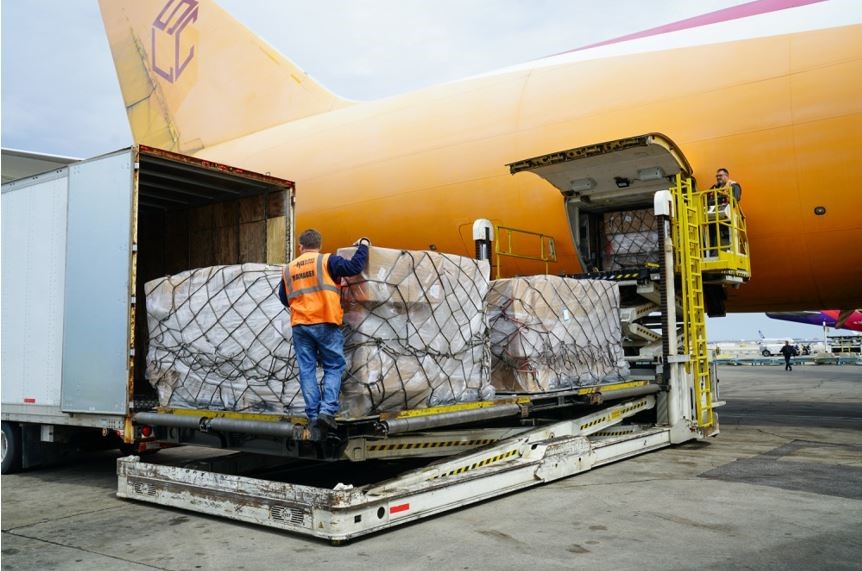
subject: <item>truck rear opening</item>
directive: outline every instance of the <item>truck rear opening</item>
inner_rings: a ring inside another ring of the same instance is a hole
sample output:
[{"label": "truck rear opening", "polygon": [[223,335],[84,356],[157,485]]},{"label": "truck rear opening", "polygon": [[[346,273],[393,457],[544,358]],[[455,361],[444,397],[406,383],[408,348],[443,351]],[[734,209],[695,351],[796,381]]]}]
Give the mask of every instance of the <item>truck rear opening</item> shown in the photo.
[{"label": "truck rear opening", "polygon": [[293,249],[293,182],[148,147],[135,146],[2,185],[3,332],[2,363],[3,472],[38,465],[101,434],[129,445],[153,438],[132,425],[131,416],[136,409],[149,409],[158,404],[145,375],[147,335],[144,283],[151,278],[200,266],[249,262],[284,263]]},{"label": "truck rear opening", "polygon": [[134,319],[134,393],[136,403],[143,409],[158,404],[154,390],[145,378],[148,334],[146,316],[144,284],[151,279],[199,267],[247,263],[283,264],[292,257],[294,187],[293,182],[143,146],[139,156],[137,228],[135,287],[136,313]]}]

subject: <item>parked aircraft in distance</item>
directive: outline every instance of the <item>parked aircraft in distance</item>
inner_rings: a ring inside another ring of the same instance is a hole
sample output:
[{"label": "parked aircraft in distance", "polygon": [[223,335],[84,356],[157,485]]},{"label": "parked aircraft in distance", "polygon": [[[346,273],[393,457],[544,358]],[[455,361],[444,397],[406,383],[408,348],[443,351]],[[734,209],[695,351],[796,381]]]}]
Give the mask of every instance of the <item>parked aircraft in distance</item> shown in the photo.
[{"label": "parked aircraft in distance", "polygon": [[862,332],[862,310],[859,309],[855,310],[834,310],[812,311],[782,312],[766,312],[767,316],[774,319],[821,326],[831,327],[835,329],[844,329],[855,331]]},{"label": "parked aircraft in distance", "polygon": [[[330,92],[209,0],[101,0],[101,9],[135,141],[297,181],[297,227],[318,227],[331,248],[351,243],[357,235],[369,235],[377,245],[473,254],[471,223],[478,218],[555,237],[557,260],[550,273],[580,273],[603,245],[585,238],[589,230],[573,208],[600,196],[650,193],[667,185],[667,177],[639,175],[659,172],[646,155],[641,162],[609,161],[602,173],[586,175],[576,159],[561,165],[555,185],[526,171],[512,175],[507,165],[548,154],[658,132],[674,143],[673,154],[707,189],[718,167],[726,167],[742,185],[752,264],[752,282],[728,294],[727,311],[792,310],[862,306],[862,202],[857,168],[862,138],[862,4],[854,0],[759,0],[486,74],[372,102],[351,102]],[[543,268],[518,259],[505,267],[506,274],[542,272]],[[601,217],[601,201],[593,201],[593,215]]]}]

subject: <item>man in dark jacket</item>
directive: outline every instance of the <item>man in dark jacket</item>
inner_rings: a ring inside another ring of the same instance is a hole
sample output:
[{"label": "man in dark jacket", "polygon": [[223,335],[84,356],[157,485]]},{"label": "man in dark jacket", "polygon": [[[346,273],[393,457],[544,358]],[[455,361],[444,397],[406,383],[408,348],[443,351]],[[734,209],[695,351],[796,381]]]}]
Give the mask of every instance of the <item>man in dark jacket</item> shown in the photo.
[{"label": "man in dark jacket", "polygon": [[[307,229],[299,237],[300,255],[289,263],[284,269],[278,295],[281,302],[291,310],[292,337],[298,363],[301,390],[310,427],[326,432],[337,427],[335,417],[339,410],[339,398],[342,374],[346,366],[341,329],[343,315],[340,293],[341,278],[360,274],[366,265],[370,241],[363,237],[354,244],[358,248],[350,260],[333,254],[321,254],[322,237],[317,230]],[[318,385],[316,373],[318,360],[322,364],[324,372],[322,388]]]},{"label": "man in dark jacket", "polygon": [[[717,217],[720,208],[729,203],[729,197],[732,196],[737,204],[741,199],[742,189],[739,183],[730,179],[728,170],[722,167],[716,170],[716,183],[709,188],[717,192],[708,194],[707,206],[714,210]],[[729,228],[723,225],[719,228],[719,236],[717,236],[715,223],[708,223],[709,238],[706,256],[711,257],[718,256],[719,247],[727,249],[731,244]],[[720,237],[720,244],[716,241]]]},{"label": "man in dark jacket", "polygon": [[785,362],[785,371],[792,371],[791,357],[795,355],[796,351],[794,347],[790,345],[789,341],[785,341],[785,345],[781,348],[779,352],[784,356]]},{"label": "man in dark jacket", "polygon": [[[728,170],[722,167],[717,170],[716,175],[716,182],[710,189],[719,189],[729,191],[729,192],[737,203],[741,200],[742,189],[739,183],[730,179]],[[720,204],[726,203],[727,199],[723,196],[719,196],[718,200]]]}]

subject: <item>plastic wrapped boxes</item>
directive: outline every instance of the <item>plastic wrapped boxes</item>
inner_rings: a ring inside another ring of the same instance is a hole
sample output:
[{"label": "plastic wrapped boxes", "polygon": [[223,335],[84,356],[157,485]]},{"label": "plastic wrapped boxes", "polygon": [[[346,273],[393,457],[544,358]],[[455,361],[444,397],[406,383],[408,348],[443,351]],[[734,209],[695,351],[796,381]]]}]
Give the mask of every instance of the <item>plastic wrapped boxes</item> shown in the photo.
[{"label": "plastic wrapped boxes", "polygon": [[536,393],[616,381],[628,373],[628,366],[623,355],[619,308],[619,288],[614,282],[591,280],[578,280],[545,275],[496,280],[492,282],[487,301],[492,357],[492,383],[498,391]]},{"label": "plastic wrapped boxes", "polygon": [[[484,302],[488,289],[489,263],[464,257],[434,252],[371,248],[369,261],[362,275],[347,279],[342,292],[348,372],[343,388],[342,400],[353,416],[368,410],[387,411],[490,399],[494,394],[489,379],[488,333]],[[337,252],[350,258],[353,248]]]},{"label": "plastic wrapped boxes", "polygon": [[[342,385],[342,413],[355,417],[377,412],[441,405],[492,398],[487,322],[483,303],[489,287],[487,262],[446,254],[372,248],[368,265],[362,275],[348,279],[342,289],[347,372]],[[146,283],[149,342],[146,377],[158,389],[160,405],[170,407],[303,414],[303,400],[299,390],[298,373],[291,340],[290,315],[276,296],[282,267],[257,264],[205,267]],[[354,253],[350,249],[339,252],[348,257]]]},{"label": "plastic wrapped boxes", "polygon": [[603,215],[605,242],[605,252],[603,258],[603,269],[609,271],[643,267],[647,263],[658,263],[660,256],[658,244],[658,225],[652,209],[635,210],[614,212],[608,212]]}]

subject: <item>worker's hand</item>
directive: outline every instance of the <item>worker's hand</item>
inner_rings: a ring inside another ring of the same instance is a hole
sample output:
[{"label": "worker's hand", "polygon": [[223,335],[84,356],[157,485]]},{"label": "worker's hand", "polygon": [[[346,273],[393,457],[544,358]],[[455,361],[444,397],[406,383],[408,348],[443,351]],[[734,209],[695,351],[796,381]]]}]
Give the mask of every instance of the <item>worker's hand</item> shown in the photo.
[{"label": "worker's hand", "polygon": [[366,237],[362,237],[355,242],[354,242],[353,246],[357,246],[365,245],[365,246],[370,248],[371,244],[370,240]]}]

